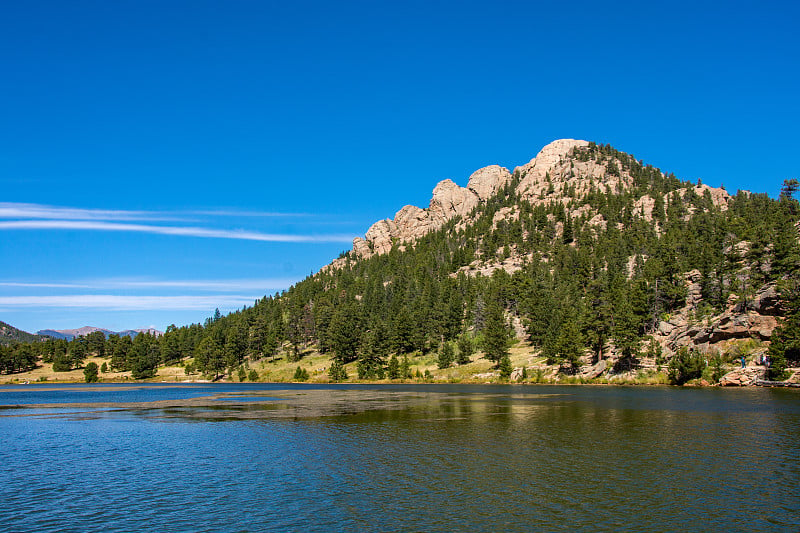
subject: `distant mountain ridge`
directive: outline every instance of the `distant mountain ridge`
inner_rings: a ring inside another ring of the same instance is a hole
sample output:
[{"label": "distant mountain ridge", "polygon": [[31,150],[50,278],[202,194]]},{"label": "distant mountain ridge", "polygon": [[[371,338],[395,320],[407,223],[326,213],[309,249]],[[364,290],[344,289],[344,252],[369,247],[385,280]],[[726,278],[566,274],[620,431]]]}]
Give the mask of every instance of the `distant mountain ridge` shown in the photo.
[{"label": "distant mountain ridge", "polygon": [[50,329],[40,330],[36,334],[49,336],[54,338],[70,340],[79,336],[84,336],[97,331],[101,331],[107,336],[114,334],[121,336],[135,337],[140,333],[148,333],[152,335],[160,336],[164,333],[153,328],[130,329],[117,332],[102,328],[90,326],[85,326],[77,329],[54,330]]},{"label": "distant mountain ridge", "polygon": [[0,321],[0,345],[11,344],[17,342],[34,342],[42,339],[41,333],[38,335],[29,333],[14,327],[4,322]]}]

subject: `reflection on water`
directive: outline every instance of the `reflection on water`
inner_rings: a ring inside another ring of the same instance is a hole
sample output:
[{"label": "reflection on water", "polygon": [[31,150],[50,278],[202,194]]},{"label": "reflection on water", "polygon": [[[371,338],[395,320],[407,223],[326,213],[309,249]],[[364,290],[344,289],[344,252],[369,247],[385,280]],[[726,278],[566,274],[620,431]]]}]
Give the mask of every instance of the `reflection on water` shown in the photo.
[{"label": "reflection on water", "polygon": [[12,408],[0,409],[0,443],[8,473],[0,490],[0,522],[17,531],[65,530],[274,531],[683,531],[687,530],[790,531],[800,530],[800,466],[800,395],[795,391],[600,387],[428,386],[205,386],[193,387],[77,390],[33,391],[21,401],[0,390],[0,403]]}]

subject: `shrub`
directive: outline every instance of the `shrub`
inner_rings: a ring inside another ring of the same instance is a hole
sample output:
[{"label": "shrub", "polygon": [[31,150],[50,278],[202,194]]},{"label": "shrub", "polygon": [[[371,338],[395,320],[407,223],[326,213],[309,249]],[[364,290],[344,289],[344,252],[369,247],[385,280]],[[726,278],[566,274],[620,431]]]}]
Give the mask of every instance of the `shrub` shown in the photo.
[{"label": "shrub", "polygon": [[98,374],[98,365],[93,362],[89,362],[84,369],[84,374],[85,382],[90,383],[99,381]]},{"label": "shrub", "polygon": [[[303,367],[298,366],[294,374],[294,381],[304,382],[309,379],[309,374],[307,370],[302,368]],[[344,371],[343,367],[341,371]],[[346,380],[346,374],[344,378]]]},{"label": "shrub", "polygon": [[670,361],[668,367],[668,377],[670,384],[677,385],[682,385],[691,380],[701,377],[705,366],[703,357],[698,353],[688,351],[685,347],[681,347],[676,355]]},{"label": "shrub", "polygon": [[343,381],[348,379],[348,376],[346,370],[341,362],[336,359],[334,359],[329,368],[329,377],[330,381],[335,382]]},{"label": "shrub", "polygon": [[509,379],[513,370],[509,356],[507,354],[502,356],[499,362],[499,367],[500,375],[501,379],[505,380]]}]

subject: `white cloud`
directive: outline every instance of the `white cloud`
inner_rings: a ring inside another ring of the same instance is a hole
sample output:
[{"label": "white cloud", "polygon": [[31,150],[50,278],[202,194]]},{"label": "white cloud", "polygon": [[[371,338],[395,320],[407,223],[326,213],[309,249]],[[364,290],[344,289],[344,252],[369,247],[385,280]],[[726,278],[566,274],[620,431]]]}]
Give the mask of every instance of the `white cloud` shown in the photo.
[{"label": "white cloud", "polygon": [[313,215],[306,213],[265,212],[232,210],[200,210],[178,211],[177,214],[196,215],[227,217],[254,217],[258,218],[267,217],[308,217]]},{"label": "white cloud", "polygon": [[187,215],[200,215],[216,217],[300,217],[311,216],[306,213],[294,213],[247,211],[232,209],[208,210],[162,211],[86,209],[82,208],[64,207],[25,203],[0,202],[0,219],[42,219],[65,220],[94,220],[117,221],[149,221],[180,220]]},{"label": "white cloud", "polygon": [[127,224],[115,222],[76,220],[15,220],[13,221],[0,221],[0,230],[78,230],[101,231],[132,232],[179,236],[276,242],[315,243],[332,242],[351,243],[353,235],[308,235],[274,234],[242,230],[228,230],[186,226],[163,226],[139,224]]},{"label": "white cloud", "polygon": [[248,305],[253,305],[255,298],[247,296],[237,295],[189,296],[132,296],[110,295],[65,295],[61,296],[0,296],[0,307],[7,308],[74,308],[99,309],[123,311],[140,310],[144,311],[165,310],[205,310],[217,308],[236,308]]},{"label": "white cloud", "polygon": [[50,219],[73,220],[124,220],[128,221],[139,220],[165,220],[164,215],[145,211],[87,209],[51,206],[25,203],[0,203],[0,218],[11,219]]},{"label": "white cloud", "polygon": [[172,288],[192,289],[200,291],[243,291],[247,290],[266,291],[279,290],[287,288],[298,281],[297,279],[283,278],[249,279],[190,280],[158,280],[109,278],[111,279],[82,280],[73,282],[38,282],[16,281],[0,281],[0,287],[21,288],[91,289],[96,290],[123,289]]}]

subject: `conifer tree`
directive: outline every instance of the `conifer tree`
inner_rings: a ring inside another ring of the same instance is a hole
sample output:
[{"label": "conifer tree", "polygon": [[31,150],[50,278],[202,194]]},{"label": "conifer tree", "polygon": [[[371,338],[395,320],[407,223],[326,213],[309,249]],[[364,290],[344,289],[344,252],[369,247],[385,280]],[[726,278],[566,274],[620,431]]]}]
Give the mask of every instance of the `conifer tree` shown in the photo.
[{"label": "conifer tree", "polygon": [[505,353],[501,358],[498,367],[499,367],[500,375],[501,379],[505,380],[509,379],[511,375],[513,370],[509,355]]},{"label": "conifer tree", "polygon": [[449,368],[452,364],[454,360],[454,352],[451,342],[445,341],[442,345],[439,352],[438,359],[438,368],[443,369]]},{"label": "conifer tree", "polygon": [[484,337],[484,351],[486,358],[498,364],[503,356],[508,354],[509,342],[509,329],[506,323],[502,307],[497,299],[490,299],[486,309],[486,321],[483,333]]},{"label": "conifer tree", "polygon": [[399,362],[396,355],[392,354],[387,366],[387,372],[388,378],[392,380],[400,378],[400,367]]},{"label": "conifer tree", "polygon": [[463,333],[457,340],[458,348],[458,354],[455,362],[459,365],[469,364],[471,362],[470,357],[475,352],[473,341],[467,333]]},{"label": "conifer tree", "polygon": [[337,359],[334,359],[331,363],[329,370],[329,378],[331,382],[338,382],[347,380],[348,376],[343,364]]}]

